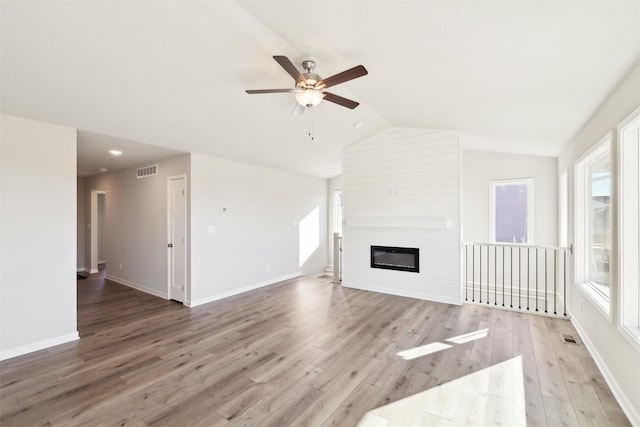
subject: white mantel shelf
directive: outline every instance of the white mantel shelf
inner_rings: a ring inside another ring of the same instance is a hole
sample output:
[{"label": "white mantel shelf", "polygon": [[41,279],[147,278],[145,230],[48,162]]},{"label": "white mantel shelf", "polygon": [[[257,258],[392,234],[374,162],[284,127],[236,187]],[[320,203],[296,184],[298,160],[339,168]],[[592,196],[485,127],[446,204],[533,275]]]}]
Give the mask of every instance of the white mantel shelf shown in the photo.
[{"label": "white mantel shelf", "polygon": [[416,229],[449,229],[451,226],[451,221],[448,219],[399,219],[377,218],[360,218],[358,219],[346,219],[346,227],[376,228],[393,228]]}]

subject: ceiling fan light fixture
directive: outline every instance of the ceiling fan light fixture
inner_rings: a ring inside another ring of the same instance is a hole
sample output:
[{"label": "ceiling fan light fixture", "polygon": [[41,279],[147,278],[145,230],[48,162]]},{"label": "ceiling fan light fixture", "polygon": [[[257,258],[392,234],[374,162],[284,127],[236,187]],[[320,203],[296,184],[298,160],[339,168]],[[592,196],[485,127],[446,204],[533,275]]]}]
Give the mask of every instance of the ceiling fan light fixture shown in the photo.
[{"label": "ceiling fan light fixture", "polygon": [[297,102],[301,105],[309,108],[313,107],[317,105],[321,102],[324,97],[323,93],[319,90],[313,89],[305,89],[296,93],[295,97]]},{"label": "ceiling fan light fixture", "polygon": [[[302,62],[305,73],[301,73],[298,69],[286,56],[280,55],[276,55],[272,58],[295,80],[295,88],[291,89],[273,89],[245,90],[249,94],[290,93],[295,91],[295,97],[299,106],[309,108],[316,106],[324,99],[329,102],[339,105],[346,108],[353,109],[357,107],[359,103],[323,90],[363,76],[369,74],[364,66],[359,65],[352,68],[323,79],[318,75],[313,72],[316,64],[314,60],[309,59]],[[299,115],[301,110],[295,109],[293,115]]]}]

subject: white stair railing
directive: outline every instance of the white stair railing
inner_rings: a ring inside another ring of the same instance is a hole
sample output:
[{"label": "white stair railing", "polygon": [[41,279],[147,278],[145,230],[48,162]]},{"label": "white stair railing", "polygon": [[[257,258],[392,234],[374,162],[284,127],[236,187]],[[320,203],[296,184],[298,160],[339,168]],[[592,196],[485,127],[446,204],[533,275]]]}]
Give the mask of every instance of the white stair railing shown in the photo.
[{"label": "white stair railing", "polygon": [[466,303],[474,303],[509,309],[525,311],[537,314],[566,317],[566,296],[568,257],[572,251],[570,247],[555,247],[482,243],[465,243],[464,250],[463,291]]}]

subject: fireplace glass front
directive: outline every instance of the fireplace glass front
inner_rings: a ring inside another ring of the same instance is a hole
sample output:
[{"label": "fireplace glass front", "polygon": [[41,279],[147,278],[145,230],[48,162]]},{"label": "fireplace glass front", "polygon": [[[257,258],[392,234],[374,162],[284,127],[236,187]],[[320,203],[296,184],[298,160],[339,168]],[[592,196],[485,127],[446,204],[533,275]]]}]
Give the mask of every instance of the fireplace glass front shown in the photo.
[{"label": "fireplace glass front", "polygon": [[394,247],[382,246],[371,246],[371,268],[375,268],[397,270],[419,273],[419,249],[417,248]]}]

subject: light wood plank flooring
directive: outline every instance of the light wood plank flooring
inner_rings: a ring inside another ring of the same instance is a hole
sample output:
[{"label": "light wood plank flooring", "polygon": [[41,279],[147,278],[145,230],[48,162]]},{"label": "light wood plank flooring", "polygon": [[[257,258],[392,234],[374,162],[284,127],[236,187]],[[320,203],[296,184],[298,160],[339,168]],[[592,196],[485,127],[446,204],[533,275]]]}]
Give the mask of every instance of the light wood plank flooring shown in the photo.
[{"label": "light wood plank flooring", "polygon": [[78,320],[81,340],[0,362],[0,423],[3,427],[47,425],[82,426],[272,426],[305,425],[325,426],[432,425],[628,426],[628,422],[583,344],[564,344],[562,334],[578,335],[568,321],[498,310],[473,305],[455,306],[344,288],[325,279],[299,278],[191,309],[104,280],[100,274],[78,282]]}]

